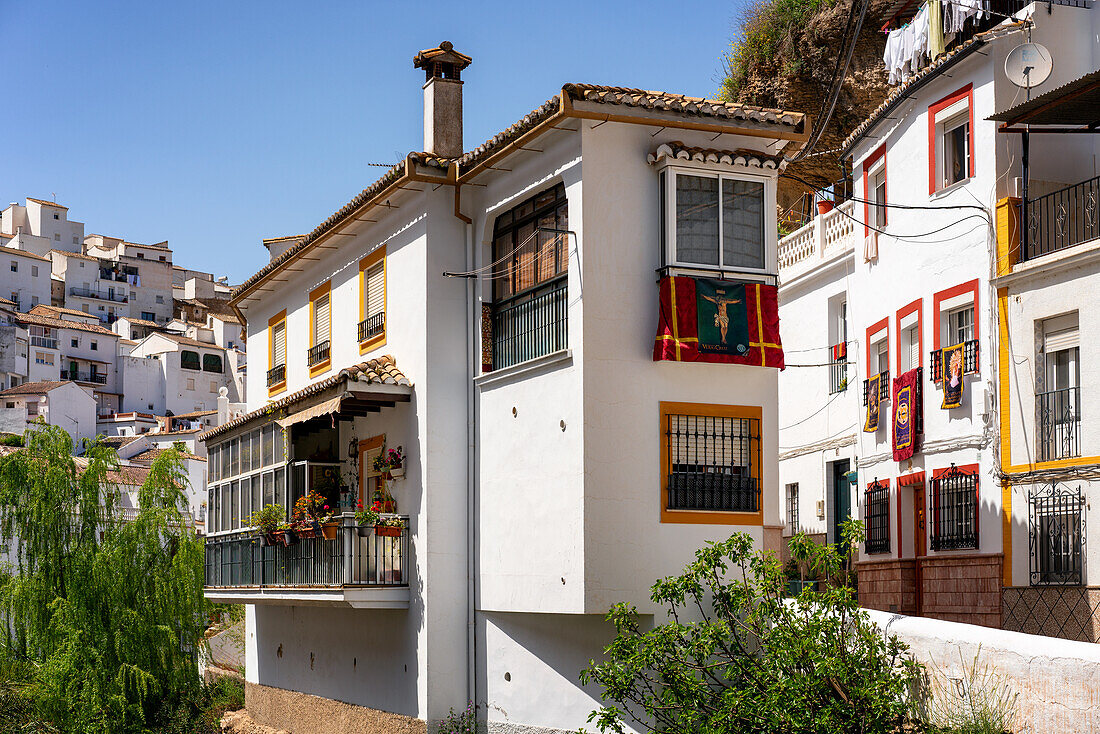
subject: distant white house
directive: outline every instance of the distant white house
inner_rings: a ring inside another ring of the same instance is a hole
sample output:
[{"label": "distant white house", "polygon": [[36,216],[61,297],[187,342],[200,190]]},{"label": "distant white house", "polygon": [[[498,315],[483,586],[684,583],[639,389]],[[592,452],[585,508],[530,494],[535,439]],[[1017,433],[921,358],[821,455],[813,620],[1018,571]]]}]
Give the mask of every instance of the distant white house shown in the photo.
[{"label": "distant white house", "polygon": [[40,419],[51,425],[64,429],[73,439],[75,444],[79,445],[80,440],[94,438],[96,434],[96,402],[90,390],[82,387],[71,381],[43,381],[23,384],[0,391],[0,432],[12,433],[22,435],[31,424]]}]

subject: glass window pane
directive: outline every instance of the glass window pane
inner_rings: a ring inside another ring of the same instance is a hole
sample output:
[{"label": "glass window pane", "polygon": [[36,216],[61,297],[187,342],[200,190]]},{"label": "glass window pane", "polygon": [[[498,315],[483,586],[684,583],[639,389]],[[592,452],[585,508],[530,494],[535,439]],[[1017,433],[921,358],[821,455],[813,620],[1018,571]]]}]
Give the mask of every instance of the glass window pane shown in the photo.
[{"label": "glass window pane", "polygon": [[285,469],[277,469],[274,474],[274,499],[275,503],[282,505],[284,509],[289,507],[285,493]]},{"label": "glass window pane", "polygon": [[286,461],[284,446],[285,435],[283,429],[276,425],[274,428],[274,460],[276,464],[280,464]]},{"label": "glass window pane", "polygon": [[251,457],[250,448],[251,434],[246,433],[240,437],[240,472],[244,473],[251,470]]},{"label": "glass window pane", "polygon": [[262,499],[262,505],[267,506],[276,502],[274,480],[275,472],[267,472],[262,475],[262,490],[263,494]]},{"label": "glass window pane", "polygon": [[240,512],[241,506],[240,483],[237,481],[233,481],[230,486],[231,500],[230,504],[231,508],[231,516],[230,520],[232,529],[239,529],[240,525]]},{"label": "glass window pane", "polygon": [[230,499],[230,484],[222,484],[219,489],[220,500],[219,505],[219,530],[224,531],[231,529],[230,516],[231,510]]},{"label": "glass window pane", "polygon": [[273,461],[273,446],[275,425],[274,424],[263,427],[262,431],[262,457],[261,455],[262,466],[267,467],[272,465]]},{"label": "glass window pane", "polygon": [[719,265],[718,238],[719,232],[718,209],[718,178],[684,175],[676,175],[676,259],[681,262],[715,265]]},{"label": "glass window pane", "polygon": [[764,185],[760,182],[729,179],[722,180],[723,203],[723,267],[763,268],[765,239],[764,228]]},{"label": "glass window pane", "polygon": [[254,475],[251,479],[251,498],[249,514],[258,510],[262,507],[261,479],[261,475]]},{"label": "glass window pane", "polygon": [[239,439],[233,439],[229,444],[230,453],[229,470],[229,476],[237,476],[240,472],[240,450]]}]

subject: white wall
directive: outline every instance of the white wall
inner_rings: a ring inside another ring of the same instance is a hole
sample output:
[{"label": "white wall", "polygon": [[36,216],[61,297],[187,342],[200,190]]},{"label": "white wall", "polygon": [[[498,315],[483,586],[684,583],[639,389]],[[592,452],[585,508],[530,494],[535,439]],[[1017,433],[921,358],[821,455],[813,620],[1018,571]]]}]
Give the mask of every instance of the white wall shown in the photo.
[{"label": "white wall", "polygon": [[[28,311],[35,305],[51,305],[51,280],[52,264],[50,260],[32,256],[9,247],[0,247],[0,296],[17,302],[21,311]],[[18,272],[11,272],[12,262],[16,267]]]}]

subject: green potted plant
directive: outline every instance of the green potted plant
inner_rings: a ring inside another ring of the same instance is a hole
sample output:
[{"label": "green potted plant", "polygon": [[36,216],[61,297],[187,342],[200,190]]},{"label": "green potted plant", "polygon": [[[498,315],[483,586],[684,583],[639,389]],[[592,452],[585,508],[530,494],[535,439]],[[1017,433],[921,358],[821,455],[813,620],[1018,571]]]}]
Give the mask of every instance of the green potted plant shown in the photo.
[{"label": "green potted plant", "polygon": [[262,545],[267,546],[272,545],[276,542],[276,533],[285,516],[284,508],[278,504],[270,504],[252,513],[247,523],[255,528],[260,538]]},{"label": "green potted plant", "polygon": [[373,459],[372,466],[375,471],[383,474],[388,478],[400,478],[404,476],[405,472],[404,461],[405,458],[401,446],[394,449],[385,450],[384,446],[382,452]]},{"label": "green potted plant", "polygon": [[285,547],[298,543],[299,539],[296,533],[294,524],[290,522],[283,522],[276,528],[276,540]]},{"label": "green potted plant", "polygon": [[[295,502],[293,517],[294,530],[300,538],[306,539],[316,537],[323,532],[323,526],[329,520],[332,513],[325,497],[316,491],[310,491]],[[335,539],[335,531],[331,535]]]},{"label": "green potted plant", "polygon": [[395,516],[386,516],[379,518],[375,525],[374,531],[376,536],[387,537],[400,537],[401,533],[405,526],[405,522],[401,517]]},{"label": "green potted plant", "polygon": [[357,533],[359,537],[368,537],[379,521],[380,517],[379,510],[380,505],[376,502],[370,508],[364,509],[362,503],[358,502],[355,517],[357,528]]}]

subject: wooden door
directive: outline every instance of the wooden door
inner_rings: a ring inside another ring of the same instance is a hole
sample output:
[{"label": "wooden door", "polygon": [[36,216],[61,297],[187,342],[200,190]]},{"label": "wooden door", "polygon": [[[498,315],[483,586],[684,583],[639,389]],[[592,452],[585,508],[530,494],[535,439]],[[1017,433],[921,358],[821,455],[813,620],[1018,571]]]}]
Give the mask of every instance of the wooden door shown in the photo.
[{"label": "wooden door", "polygon": [[926,529],[925,506],[925,493],[923,484],[914,487],[914,546],[915,552],[914,554],[918,559],[926,554]]}]

